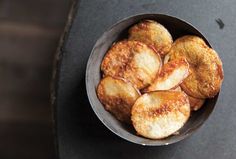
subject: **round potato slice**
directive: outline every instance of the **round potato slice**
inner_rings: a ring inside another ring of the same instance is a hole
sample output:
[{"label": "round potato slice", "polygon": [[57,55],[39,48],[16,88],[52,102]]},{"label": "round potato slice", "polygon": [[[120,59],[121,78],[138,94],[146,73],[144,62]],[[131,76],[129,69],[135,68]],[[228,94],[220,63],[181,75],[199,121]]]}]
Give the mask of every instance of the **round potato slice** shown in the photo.
[{"label": "round potato slice", "polygon": [[131,123],[130,117],[131,109],[133,105],[136,100],[140,95],[139,91],[132,86],[132,84],[120,78],[114,78],[110,76],[107,76],[102,79],[99,84],[97,88],[97,94],[99,99],[104,106],[106,110],[112,113],[118,120],[123,121],[129,123]]},{"label": "round potato slice", "polygon": [[212,49],[208,47],[204,41],[200,38],[196,36],[185,36],[176,40],[173,44],[169,54],[171,60],[181,57],[185,57],[190,65],[190,74],[181,84],[181,88],[189,95],[196,98],[210,98],[215,96],[219,92],[223,79],[223,72],[222,63],[216,52]]},{"label": "round potato slice", "polygon": [[178,58],[167,63],[163,66],[160,73],[156,78],[153,83],[149,86],[147,90],[149,91],[164,90],[168,90],[176,87],[188,76],[189,72],[189,65],[186,59],[184,58]]},{"label": "round potato slice", "polygon": [[120,77],[124,78],[132,83],[136,88],[141,89],[151,84],[155,78],[157,73],[159,73],[159,72],[161,65],[161,60],[159,55],[157,54],[150,48],[145,44],[137,41],[131,41],[125,40],[117,43],[112,46],[105,56],[103,60],[101,65],[101,69],[104,73],[106,75]]},{"label": "round potato slice", "polygon": [[132,108],[131,115],[131,119],[134,127],[138,134],[151,139],[159,139],[167,137],[179,130],[185,124],[188,119],[190,115],[190,107],[187,95],[183,92],[175,91],[157,91],[151,92],[145,94],[138,98]]},{"label": "round potato slice", "polygon": [[130,28],[129,31],[129,39],[131,40],[135,40],[140,41],[146,44],[153,49],[162,56],[163,56],[168,53],[170,49],[173,42],[171,35],[168,31],[164,26],[160,24],[155,21],[151,20],[144,20]]}]

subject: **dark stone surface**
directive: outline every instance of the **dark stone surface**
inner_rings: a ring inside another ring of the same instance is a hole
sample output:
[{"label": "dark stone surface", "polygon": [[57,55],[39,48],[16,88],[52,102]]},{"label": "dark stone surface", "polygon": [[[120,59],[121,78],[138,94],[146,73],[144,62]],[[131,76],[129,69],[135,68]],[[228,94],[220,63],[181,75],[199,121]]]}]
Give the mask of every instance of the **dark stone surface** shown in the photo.
[{"label": "dark stone surface", "polygon": [[[231,159],[236,157],[236,128],[236,119],[235,117],[236,107],[234,107],[236,90],[235,80],[236,68],[236,49],[235,40],[236,36],[235,32],[236,24],[236,1],[232,0],[220,1],[221,0],[210,1],[202,0],[196,1],[192,0],[186,1],[182,0],[170,1],[163,0],[155,1],[137,0],[139,1],[111,0],[102,0],[98,1],[86,0],[82,0],[76,5],[74,20],[68,33],[65,35],[63,45],[60,49],[59,54],[59,62],[60,66],[57,75],[58,79],[55,106],[57,125],[57,135],[58,139],[59,155],[61,159],[84,158],[164,158],[206,158],[210,159],[219,158],[227,158]],[[175,16],[190,22],[204,34],[215,49],[219,53],[224,65],[225,78],[220,96],[215,109],[210,117],[204,125],[193,135],[189,138],[176,144],[162,147],[146,147],[133,144],[123,140],[110,132],[98,119],[93,112],[88,101],[85,88],[85,70],[87,61],[92,48],[98,38],[109,26],[125,17],[142,13],[162,13]],[[219,27],[219,18],[223,24],[225,27]]]}]

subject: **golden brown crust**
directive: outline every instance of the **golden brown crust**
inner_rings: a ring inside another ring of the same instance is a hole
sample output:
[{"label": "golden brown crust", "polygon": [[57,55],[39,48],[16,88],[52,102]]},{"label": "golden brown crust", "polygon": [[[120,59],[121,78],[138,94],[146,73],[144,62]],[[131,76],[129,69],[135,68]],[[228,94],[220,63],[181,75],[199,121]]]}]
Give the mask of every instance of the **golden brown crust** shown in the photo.
[{"label": "golden brown crust", "polygon": [[[186,94],[188,97],[190,105],[191,111],[197,111],[198,110],[203,106],[206,99],[203,99],[192,97],[187,94]],[[175,88],[171,90],[178,91],[182,91],[181,87],[179,86],[178,86]]]},{"label": "golden brown crust", "polygon": [[200,109],[203,105],[205,101],[205,99],[195,98],[188,95],[187,94],[189,101],[191,110],[194,111],[196,111]]},{"label": "golden brown crust", "polygon": [[104,73],[106,75],[125,78],[126,79],[132,83],[133,85],[139,89],[141,89],[147,86],[153,81],[161,66],[161,60],[159,55],[157,54],[145,44],[137,41],[133,41],[125,40],[117,43],[112,46],[105,56],[103,60],[101,65],[101,69]]},{"label": "golden brown crust", "polygon": [[118,120],[123,121],[127,123],[131,123],[130,118],[131,109],[133,105],[136,100],[140,95],[139,91],[132,86],[132,84],[121,78],[116,78],[109,76],[105,76],[100,82],[97,88],[97,94],[99,99],[104,106],[105,109],[113,114]]},{"label": "golden brown crust", "polygon": [[182,91],[182,90],[180,86],[178,86],[173,88],[170,90],[177,91]]},{"label": "golden brown crust", "polygon": [[196,98],[210,98],[215,96],[219,92],[223,79],[223,72],[222,63],[216,52],[212,49],[208,47],[204,41],[200,38],[196,36],[185,36],[178,39],[174,42],[170,51],[170,60],[172,60],[181,57],[185,57],[189,63],[190,67],[190,74],[181,84],[181,88],[189,95]]},{"label": "golden brown crust", "polygon": [[138,98],[132,108],[131,115],[131,119],[134,127],[138,134],[151,139],[159,139],[167,137],[180,129],[185,123],[188,119],[190,115],[190,107],[188,99],[185,93],[177,91],[156,91],[150,92],[145,94]]},{"label": "golden brown crust", "polygon": [[166,28],[162,25],[152,20],[144,20],[130,28],[129,31],[129,39],[131,40],[135,40],[140,41],[146,44],[153,49],[162,56],[163,56],[168,53],[170,49],[173,42],[172,38],[170,34]]}]

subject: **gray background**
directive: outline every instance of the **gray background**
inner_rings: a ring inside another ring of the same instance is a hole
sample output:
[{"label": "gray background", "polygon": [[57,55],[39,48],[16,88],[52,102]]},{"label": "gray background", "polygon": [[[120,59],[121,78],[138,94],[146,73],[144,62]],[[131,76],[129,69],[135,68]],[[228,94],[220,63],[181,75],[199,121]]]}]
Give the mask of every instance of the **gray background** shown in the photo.
[{"label": "gray background", "polygon": [[[236,26],[236,1],[232,0],[211,0],[190,0],[186,1],[182,0],[175,0],[171,1],[161,0],[156,1],[136,0],[132,1],[118,0],[101,0],[97,1],[87,0],[81,0],[76,5],[74,11],[74,20],[69,28],[69,32],[65,34],[63,43],[58,53],[59,61],[59,65],[57,73],[58,78],[55,104],[56,124],[58,147],[58,152],[61,159],[84,158],[163,158],[192,158],[190,159],[205,158],[211,159],[218,158],[236,158],[236,120],[235,116],[236,108],[234,104],[236,100],[235,96],[236,92],[235,86],[236,62],[236,47],[235,42],[236,34],[235,30]],[[213,47],[219,54],[223,62],[225,77],[221,92],[215,109],[210,117],[202,127],[193,135],[188,139],[172,145],[161,147],[145,147],[129,143],[112,134],[109,130],[102,125],[91,109],[86,94],[84,77],[87,60],[92,48],[96,41],[107,28],[119,20],[128,16],[142,13],[162,13],[178,17],[191,23],[205,35]],[[220,18],[225,25],[221,29],[215,20]]]}]

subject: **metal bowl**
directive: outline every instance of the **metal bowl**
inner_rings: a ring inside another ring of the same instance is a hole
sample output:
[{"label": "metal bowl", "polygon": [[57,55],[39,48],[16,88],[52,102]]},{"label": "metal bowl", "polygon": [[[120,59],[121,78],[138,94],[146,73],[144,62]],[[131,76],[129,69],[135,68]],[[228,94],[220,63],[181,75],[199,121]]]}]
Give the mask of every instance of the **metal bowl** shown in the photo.
[{"label": "metal bowl", "polygon": [[144,19],[149,19],[156,20],[167,28],[171,34],[174,40],[179,37],[190,34],[199,36],[211,47],[209,43],[205,37],[194,27],[190,24],[178,18],[166,15],[160,14],[143,14],[141,15],[137,15],[123,19],[109,28],[97,41],[92,51],[87,64],[86,73],[86,87],[89,100],[93,110],[97,116],[105,126],[109,129],[114,133],[124,139],[137,144],[154,146],[158,146],[171,144],[182,140],[194,133],[206,120],[209,116],[214,108],[218,97],[218,95],[211,99],[207,99],[204,105],[201,109],[197,111],[192,113],[187,123],[180,129],[178,134],[170,136],[164,139],[158,140],[154,140],[145,138],[137,135],[132,125],[127,125],[119,121],[111,114],[105,110],[103,106],[100,102],[96,94],[96,88],[98,84],[101,79],[100,65],[104,56],[112,43],[128,37],[128,29],[133,25]]}]

